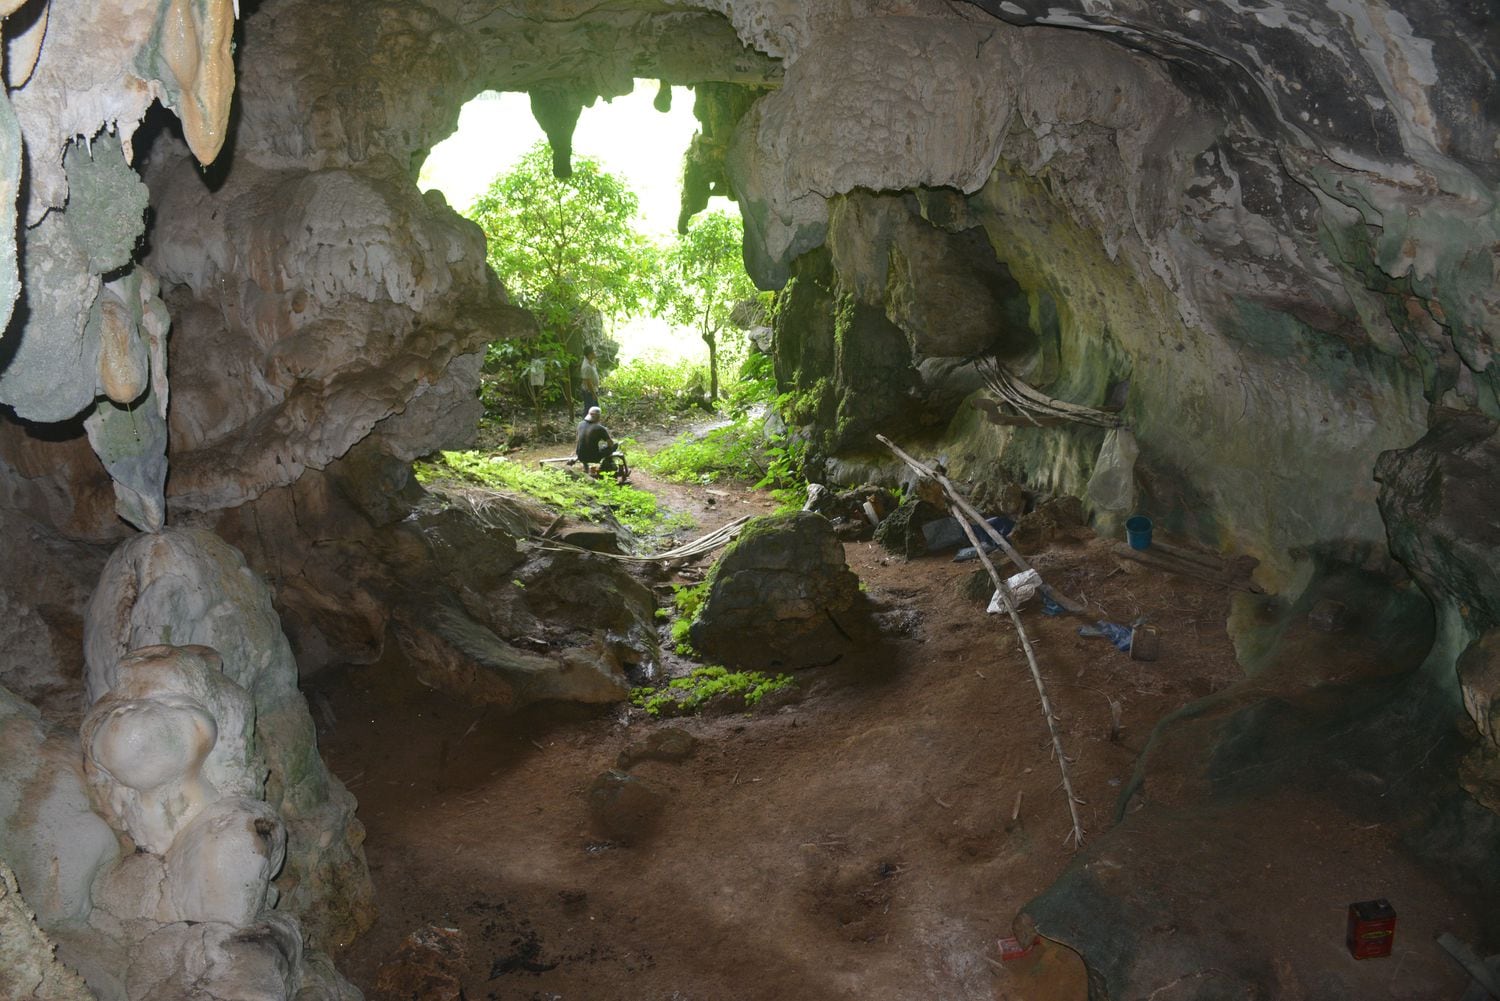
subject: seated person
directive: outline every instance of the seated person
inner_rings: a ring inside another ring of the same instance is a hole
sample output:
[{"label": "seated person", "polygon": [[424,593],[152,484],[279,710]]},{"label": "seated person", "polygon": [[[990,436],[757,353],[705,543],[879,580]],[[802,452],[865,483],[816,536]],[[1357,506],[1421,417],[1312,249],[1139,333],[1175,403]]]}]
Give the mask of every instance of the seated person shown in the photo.
[{"label": "seated person", "polygon": [[578,427],[575,449],[576,458],[584,464],[585,472],[589,471],[590,464],[598,463],[600,471],[613,472],[616,468],[614,457],[615,445],[608,430],[600,423],[601,413],[599,406],[592,406]]}]

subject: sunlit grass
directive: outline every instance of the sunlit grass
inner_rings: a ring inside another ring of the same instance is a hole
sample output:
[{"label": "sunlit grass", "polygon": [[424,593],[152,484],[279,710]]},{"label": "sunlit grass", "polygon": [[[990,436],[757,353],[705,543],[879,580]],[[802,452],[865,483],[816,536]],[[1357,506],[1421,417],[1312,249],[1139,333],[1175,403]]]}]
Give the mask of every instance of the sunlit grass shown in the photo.
[{"label": "sunlit grass", "polygon": [[660,507],[654,495],[626,484],[619,484],[607,473],[596,479],[553,468],[533,466],[474,451],[444,452],[438,462],[419,461],[413,465],[417,480],[425,486],[438,486],[448,483],[522,494],[557,512],[593,522],[604,521],[608,511],[620,525],[638,537],[654,537],[692,526],[691,518],[687,514],[668,512]]}]

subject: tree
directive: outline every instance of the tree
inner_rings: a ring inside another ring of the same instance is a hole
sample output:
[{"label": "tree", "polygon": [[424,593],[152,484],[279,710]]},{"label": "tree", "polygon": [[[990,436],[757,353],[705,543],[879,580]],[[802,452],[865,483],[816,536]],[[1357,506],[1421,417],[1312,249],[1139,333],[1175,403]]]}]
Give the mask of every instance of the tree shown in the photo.
[{"label": "tree", "polygon": [[731,316],[736,302],[754,297],[758,293],[743,266],[743,224],[737,216],[721,211],[697,215],[687,230],[663,256],[656,291],[658,313],[676,323],[696,328],[709,349],[710,400],[719,397],[718,359],[720,333],[733,327]]},{"label": "tree", "polygon": [[534,146],[509,172],[496,178],[467,214],[486,234],[487,260],[517,302],[537,315],[542,331],[542,351],[570,370],[564,389],[571,409],[571,369],[583,346],[577,333],[594,317],[614,318],[638,312],[649,299],[655,249],[634,227],[639,201],[621,180],[603,170],[594,158],[575,156],[572,176],[560,181],[553,175],[552,156],[545,140]]}]

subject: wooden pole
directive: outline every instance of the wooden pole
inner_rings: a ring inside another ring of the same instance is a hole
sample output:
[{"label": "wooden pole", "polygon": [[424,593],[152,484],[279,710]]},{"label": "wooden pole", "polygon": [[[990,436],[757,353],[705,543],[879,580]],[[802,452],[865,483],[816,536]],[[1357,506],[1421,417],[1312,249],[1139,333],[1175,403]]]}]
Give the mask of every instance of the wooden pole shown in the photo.
[{"label": "wooden pole", "polygon": [[1067,798],[1073,828],[1071,836],[1076,846],[1081,846],[1084,834],[1077,808],[1079,801],[1073,790],[1055,714],[1052,709],[1033,648],[1020,617],[1015,596],[1006,579],[998,572],[979,542],[974,530],[958,505],[954,504],[949,507],[978,553],[979,558],[995,584],[1020,639],[1040,700],[1045,720],[1061,772],[1063,789]]},{"label": "wooden pole", "polygon": [[[965,524],[967,518],[982,527],[993,542],[1003,550],[1014,565],[1023,572],[1033,568],[1014,548],[1007,539],[986,520],[967,500],[963,498],[945,476],[906,453],[884,436],[877,434],[876,438],[914,470],[938,483],[952,504],[956,506],[964,513],[956,516],[960,524]],[[1086,606],[1043,582],[1040,587],[1042,593],[1070,612],[1081,613],[1086,611]]]},{"label": "wooden pole", "polygon": [[[1070,837],[1079,848],[1085,835],[1077,809],[1080,802],[1072,787],[1067,758],[1063,750],[1057,719],[1049,700],[1033,647],[1021,621],[1014,593],[992,562],[976,536],[973,525],[980,524],[1023,572],[1033,569],[987,521],[957,491],[946,477],[907,454],[881,434],[877,438],[913,469],[938,483],[950,502],[950,511],[962,528],[996,587],[1016,629],[1036,687],[1057,760],[1073,826]],[[1067,606],[1058,593],[1051,592],[1044,583],[1040,588],[1060,604]],[[1073,611],[1080,611],[1085,607],[1075,601]]]}]

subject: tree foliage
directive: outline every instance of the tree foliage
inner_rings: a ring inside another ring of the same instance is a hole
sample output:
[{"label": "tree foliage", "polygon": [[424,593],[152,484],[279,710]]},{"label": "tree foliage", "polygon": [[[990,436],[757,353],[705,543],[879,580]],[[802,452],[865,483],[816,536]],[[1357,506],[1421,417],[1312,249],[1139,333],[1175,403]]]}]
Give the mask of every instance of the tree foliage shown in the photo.
[{"label": "tree foliage", "polygon": [[551,152],[545,140],[534,146],[509,172],[496,178],[468,213],[486,233],[488,261],[517,302],[536,313],[545,331],[562,332],[591,312],[611,319],[639,312],[648,299],[654,247],[634,227],[638,211],[638,197],[590,156],[575,156],[573,174],[562,181],[553,176]]},{"label": "tree foliage", "polygon": [[656,308],[658,313],[675,323],[696,329],[708,347],[710,356],[710,399],[719,397],[718,359],[721,335],[732,328],[732,313],[736,302],[754,297],[758,292],[743,266],[743,225],[738,217],[720,210],[696,216],[688,229],[663,256],[656,286]]}]

